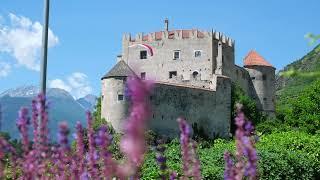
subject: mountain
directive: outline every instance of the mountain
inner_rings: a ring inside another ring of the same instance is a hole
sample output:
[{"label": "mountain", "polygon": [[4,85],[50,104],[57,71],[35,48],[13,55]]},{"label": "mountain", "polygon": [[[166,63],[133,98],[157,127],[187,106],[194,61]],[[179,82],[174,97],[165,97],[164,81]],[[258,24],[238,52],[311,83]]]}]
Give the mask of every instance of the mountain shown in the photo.
[{"label": "mountain", "polygon": [[[287,99],[295,97],[298,93],[311,84],[316,81],[320,79],[320,43],[311,51],[306,55],[300,59],[288,65],[278,72],[276,79],[276,92],[278,104],[286,104]],[[280,74],[286,74],[286,76],[280,76]]]},{"label": "mountain", "polygon": [[[58,130],[58,124],[62,121],[66,121],[70,127],[71,133],[74,132],[76,122],[79,121],[85,126],[86,122],[85,115],[86,109],[79,103],[67,92],[61,89],[52,88],[47,90],[47,99],[49,103],[49,120],[50,138],[56,139]],[[16,121],[18,114],[19,109],[23,106],[29,108],[29,114],[31,114],[30,108],[32,100],[39,92],[39,88],[32,86],[25,86],[17,88],[8,90],[0,94],[0,100],[2,116],[1,121],[1,131],[9,132],[10,136],[13,138],[19,138],[19,134],[18,130],[16,126]]]},{"label": "mountain", "polygon": [[32,97],[36,96],[39,92],[39,88],[35,86],[20,86],[22,87],[12,88],[14,89],[9,89],[1,93],[0,94],[0,98],[4,96],[17,97]]},{"label": "mountain", "polygon": [[97,103],[97,97],[95,95],[89,94],[85,96],[85,97],[77,99],[77,102],[80,104],[84,107],[84,109],[88,110],[92,112],[94,109]]}]

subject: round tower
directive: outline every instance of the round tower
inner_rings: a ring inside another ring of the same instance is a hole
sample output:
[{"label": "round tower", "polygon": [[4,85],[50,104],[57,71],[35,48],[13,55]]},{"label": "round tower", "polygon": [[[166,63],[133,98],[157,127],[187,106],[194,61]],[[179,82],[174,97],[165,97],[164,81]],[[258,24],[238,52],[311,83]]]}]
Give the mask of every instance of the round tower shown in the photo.
[{"label": "round tower", "polygon": [[122,132],[122,126],[123,122],[127,118],[128,112],[128,107],[129,103],[127,98],[125,94],[126,86],[126,82],[128,75],[134,74],[131,68],[121,59],[106,75],[101,78],[102,84],[101,110],[101,116],[111,123],[114,129],[118,132]]},{"label": "round tower", "polygon": [[250,51],[249,53],[244,60],[244,66],[249,73],[251,80],[249,81],[251,86],[250,91],[251,97],[253,97],[256,101],[259,109],[263,111],[269,115],[274,115],[275,111],[275,71],[276,69],[261,56],[255,51]]}]

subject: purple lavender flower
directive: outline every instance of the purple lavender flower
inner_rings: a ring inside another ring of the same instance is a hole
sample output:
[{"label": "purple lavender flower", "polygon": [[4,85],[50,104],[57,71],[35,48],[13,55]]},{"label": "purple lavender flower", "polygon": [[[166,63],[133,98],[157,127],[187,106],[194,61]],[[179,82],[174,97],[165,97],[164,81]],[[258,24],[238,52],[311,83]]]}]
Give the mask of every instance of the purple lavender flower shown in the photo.
[{"label": "purple lavender flower", "polygon": [[76,148],[76,157],[78,158],[76,158],[78,165],[79,169],[78,167],[78,172],[83,172],[84,170],[84,151],[85,153],[84,149],[84,145],[83,138],[84,138],[83,134],[83,130],[82,126],[80,122],[77,122],[76,129],[77,129],[76,140],[77,145]]},{"label": "purple lavender flower", "polygon": [[87,117],[87,126],[88,130],[87,131],[88,137],[89,155],[89,162],[88,160],[89,165],[88,174],[89,172],[89,177],[94,178],[97,176],[97,171],[95,167],[96,166],[95,151],[95,147],[94,132],[92,124],[92,120],[93,121],[91,113],[89,111],[86,113]]},{"label": "purple lavender flower", "polygon": [[[46,152],[48,149],[47,144],[48,146],[48,132],[49,134],[48,125],[48,105],[47,105],[45,96],[43,94],[39,94],[37,98],[37,104],[38,110],[40,117],[40,122],[38,134],[39,150],[42,152]],[[45,158],[44,156],[43,158]]]},{"label": "purple lavender flower", "polygon": [[[144,133],[146,128],[146,121],[150,115],[150,106],[148,103],[147,99],[150,95],[152,87],[152,83],[148,81],[143,81],[136,77],[130,77],[127,83],[131,101],[131,105],[130,114],[127,120],[127,122],[124,128],[125,133],[121,141],[120,145],[121,149],[128,157],[130,166],[134,169],[138,167],[142,164],[143,160],[143,156],[146,148],[145,141]],[[129,170],[130,168],[128,166],[128,173],[136,170]]]},{"label": "purple lavender flower", "polygon": [[80,177],[80,180],[89,180],[89,176],[88,171],[87,173],[86,171],[82,173]]},{"label": "purple lavender flower", "polygon": [[32,116],[33,132],[33,149],[37,149],[38,141],[38,120],[39,114],[37,105],[37,101],[35,99],[33,100],[32,101]]},{"label": "purple lavender flower", "polygon": [[58,141],[60,145],[60,148],[63,152],[70,151],[70,147],[68,143],[68,137],[69,131],[68,126],[66,122],[63,122],[59,124]]},{"label": "purple lavender flower", "polygon": [[185,176],[189,176],[190,173],[189,170],[190,157],[189,150],[189,138],[190,128],[186,121],[184,119],[180,118],[178,120],[180,131],[180,142],[181,148],[183,171]]},{"label": "purple lavender flower", "polygon": [[194,142],[190,142],[190,127],[186,121],[182,118],[178,118],[178,120],[180,131],[180,140],[182,155],[183,166],[184,178],[187,178],[192,177],[195,179],[201,179],[200,166],[200,162],[197,156],[196,155],[196,145]]},{"label": "purple lavender flower", "polygon": [[99,152],[103,162],[103,166],[101,176],[107,179],[111,179],[114,172],[114,168],[115,162],[113,161],[111,153],[108,150],[108,148],[111,143],[111,136],[108,132],[108,130],[107,126],[101,126],[98,130],[95,138],[95,142],[98,148],[99,148]]},{"label": "purple lavender flower", "polygon": [[177,173],[176,172],[172,172],[170,175],[169,179],[172,180],[178,179],[177,178]]},{"label": "purple lavender flower", "polygon": [[234,173],[234,169],[233,166],[234,166],[233,162],[231,158],[231,154],[229,152],[225,152],[224,155],[224,159],[226,163],[225,162],[225,166],[224,179],[227,180],[233,180],[235,175]]},{"label": "purple lavender flower", "polygon": [[28,113],[28,109],[26,108],[21,108],[19,112],[19,116],[17,120],[17,126],[20,132],[22,140],[22,148],[25,155],[28,153],[29,149],[28,129],[29,122]]},{"label": "purple lavender flower", "polygon": [[199,180],[201,179],[200,161],[198,156],[197,155],[196,151],[197,147],[196,143],[193,140],[192,144],[193,160],[193,164],[194,162],[193,166],[192,171],[194,179]]},{"label": "purple lavender flower", "polygon": [[[232,162],[230,153],[225,153],[226,168],[225,171],[225,179],[243,179],[243,176],[247,176],[250,179],[256,179],[257,173],[257,153],[254,145],[255,141],[250,137],[254,132],[254,128],[251,122],[245,120],[245,117],[242,111],[238,107],[237,112],[237,116],[235,119],[235,124],[237,125],[237,129],[235,134],[236,144],[236,159],[237,161],[234,167]],[[246,162],[243,157],[247,158]]]},{"label": "purple lavender flower", "polygon": [[156,148],[157,152],[156,153],[156,159],[158,164],[160,168],[160,178],[163,179],[168,179],[168,175],[166,161],[167,160],[164,154],[165,150],[165,147],[162,140],[158,140],[157,142],[158,144]]}]

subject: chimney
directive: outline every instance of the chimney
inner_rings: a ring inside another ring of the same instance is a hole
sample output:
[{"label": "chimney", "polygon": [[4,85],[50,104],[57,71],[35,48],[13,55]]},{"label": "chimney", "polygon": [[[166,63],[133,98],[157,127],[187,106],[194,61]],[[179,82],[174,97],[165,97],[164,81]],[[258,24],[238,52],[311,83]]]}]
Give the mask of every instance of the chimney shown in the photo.
[{"label": "chimney", "polygon": [[117,55],[117,62],[121,61],[122,59],[123,61],[122,56],[122,55]]},{"label": "chimney", "polygon": [[166,18],[164,22],[165,22],[165,31],[168,31],[169,29],[169,20]]}]

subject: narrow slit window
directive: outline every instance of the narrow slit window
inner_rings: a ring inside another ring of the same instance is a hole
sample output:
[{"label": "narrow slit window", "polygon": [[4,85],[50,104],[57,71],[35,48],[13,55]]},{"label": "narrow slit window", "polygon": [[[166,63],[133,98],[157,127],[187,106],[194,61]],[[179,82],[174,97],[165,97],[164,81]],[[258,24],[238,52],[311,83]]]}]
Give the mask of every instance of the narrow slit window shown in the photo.
[{"label": "narrow slit window", "polygon": [[122,94],[118,94],[118,101],[123,101],[124,99],[124,95]]},{"label": "narrow slit window", "polygon": [[263,81],[264,80],[268,79],[267,78],[265,74],[262,76]]},{"label": "narrow slit window", "polygon": [[141,51],[140,52],[140,59],[147,59],[147,51],[145,50]]},{"label": "narrow slit window", "polygon": [[180,59],[180,50],[175,50],[173,56],[174,61],[175,60]]},{"label": "narrow slit window", "polygon": [[141,74],[141,79],[144,80],[145,80],[146,76],[146,74],[147,73],[143,72]]}]

